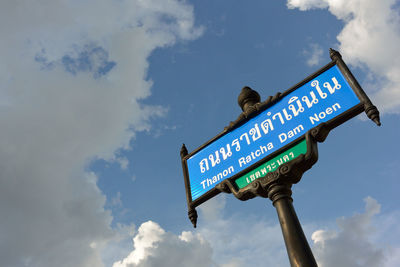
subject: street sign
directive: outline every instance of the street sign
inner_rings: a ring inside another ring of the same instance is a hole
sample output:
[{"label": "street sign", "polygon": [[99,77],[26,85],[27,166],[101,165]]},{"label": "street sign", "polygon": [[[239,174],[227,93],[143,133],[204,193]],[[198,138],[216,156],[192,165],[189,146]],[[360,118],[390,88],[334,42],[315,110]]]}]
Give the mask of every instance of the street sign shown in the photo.
[{"label": "street sign", "polygon": [[[263,102],[259,102],[259,95],[251,89],[247,88],[257,94],[258,100],[250,105],[247,104],[254,100],[254,96],[247,98],[242,107],[244,112],[218,135],[207,142],[189,154],[186,147],[182,147],[181,154],[189,212],[193,218],[195,212],[194,208],[222,191],[225,185],[233,186],[242,192],[245,187],[257,180],[256,175],[266,175],[265,168],[271,167],[270,172],[274,172],[271,164],[281,158],[288,156],[294,158],[306,152],[296,149],[305,146],[300,140],[309,139],[306,134],[313,136],[313,142],[322,142],[331,130],[344,122],[365,111],[368,117],[380,126],[379,112],[362,89],[346,65],[337,51],[330,50],[331,62],[316,72],[283,93],[279,93]],[[317,161],[309,160],[307,164],[311,166]]]},{"label": "street sign", "polygon": [[337,66],[335,65],[325,71],[291,92],[253,118],[249,120],[244,124],[216,140],[189,157],[187,161],[192,201],[197,199],[212,189],[219,183],[226,179],[234,176],[244,170],[251,169],[254,164],[295,140],[301,137],[312,128],[336,118],[360,104],[360,100],[356,95]]},{"label": "street sign", "polygon": [[258,196],[270,199],[277,212],[286,246],[291,266],[318,266],[300,224],[292,203],[292,185],[300,181],[302,175],[316,163],[318,158],[317,142],[323,142],[331,130],[346,121],[364,111],[371,120],[380,126],[379,112],[369,99],[347,67],[338,52],[331,48],[330,55],[332,61],[315,73],[282,94],[278,93],[260,104],[260,94],[248,87],[243,88],[237,101],[244,112],[217,136],[189,154],[184,144],[180,150],[188,205],[188,215],[195,228],[198,216],[195,207],[214,196],[220,192],[231,193],[238,199],[247,200]]}]

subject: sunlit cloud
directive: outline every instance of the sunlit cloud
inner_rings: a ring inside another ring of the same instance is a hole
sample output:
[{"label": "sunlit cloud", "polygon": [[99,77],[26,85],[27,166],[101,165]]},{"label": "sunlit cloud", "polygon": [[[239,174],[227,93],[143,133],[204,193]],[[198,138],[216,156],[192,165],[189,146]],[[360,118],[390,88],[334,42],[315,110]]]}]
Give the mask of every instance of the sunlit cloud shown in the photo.
[{"label": "sunlit cloud", "polygon": [[324,52],[322,48],[319,44],[315,43],[311,43],[313,44],[310,44],[309,49],[303,51],[304,56],[306,56],[307,60],[306,62],[308,66],[316,66],[320,64],[322,60]]},{"label": "sunlit cloud", "polygon": [[96,158],[119,163],[123,170],[129,167],[128,159],[116,156],[116,152],[127,148],[138,131],[149,130],[152,118],[164,115],[167,110],[163,107],[144,105],[139,101],[151,95],[152,82],[147,78],[148,58],[154,49],[172,45],[181,40],[191,40],[201,36],[202,29],[194,26],[193,7],[181,1],[117,1],[98,0],[88,1],[2,1],[0,5],[0,30],[3,40],[0,44],[0,123],[2,127],[0,134],[0,212],[7,215],[1,223],[0,257],[2,266],[103,266],[103,248],[118,236],[117,230],[111,228],[112,214],[103,208],[107,200],[98,188],[96,174],[87,170],[88,163]]},{"label": "sunlit cloud", "polygon": [[[225,214],[225,196],[221,195],[206,202],[199,207],[199,222],[197,231],[189,232],[183,232],[179,235],[167,232],[159,225],[151,221],[142,224],[133,239],[133,249],[128,256],[114,264],[114,267],[161,266],[176,266],[178,260],[185,262],[185,266],[208,266],[225,267],[248,266],[288,266],[289,262],[278,219],[271,221],[262,216],[242,216],[238,214]],[[365,211],[349,217],[341,217],[336,220],[339,229],[332,229],[332,222],[328,221],[324,224],[320,222],[318,226],[314,223],[303,223],[303,228],[306,233],[313,233],[308,236],[315,257],[319,266],[325,267],[334,266],[367,266],[394,267],[396,262],[400,257],[399,240],[390,240],[389,236],[400,231],[397,225],[399,214],[380,214],[381,205],[374,198],[368,197],[365,200]],[[163,257],[168,254],[172,255],[161,264]],[[180,249],[182,251],[181,256],[177,256]]]},{"label": "sunlit cloud", "polygon": [[133,267],[156,266],[173,267],[177,266],[198,267],[211,266],[212,262],[211,258],[212,252],[210,245],[198,234],[194,234],[191,232],[183,232],[178,236],[167,232],[160,227],[157,223],[150,221],[144,223],[140,226],[136,235],[133,240],[134,249],[127,257],[120,261],[114,263],[112,267]]},{"label": "sunlit cloud", "polygon": [[399,7],[396,0],[385,0],[381,1],[369,0],[340,1],[336,0],[287,0],[287,6],[292,9],[297,8],[303,11],[314,9],[327,8],[332,15],[344,22],[343,28],[337,37],[339,43],[338,47],[346,62],[364,69],[368,74],[368,78],[362,84],[365,90],[369,92],[374,103],[378,106],[381,111],[389,113],[400,113],[400,56],[397,49],[400,45],[400,16]]}]

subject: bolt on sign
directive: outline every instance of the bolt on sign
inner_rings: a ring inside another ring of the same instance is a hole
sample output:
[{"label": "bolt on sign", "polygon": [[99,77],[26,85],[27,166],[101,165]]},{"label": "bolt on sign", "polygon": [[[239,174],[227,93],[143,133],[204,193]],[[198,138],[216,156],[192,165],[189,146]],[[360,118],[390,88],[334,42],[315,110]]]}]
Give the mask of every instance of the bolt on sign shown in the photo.
[{"label": "bolt on sign", "polygon": [[[184,144],[181,148],[181,156],[190,218],[195,226],[197,218],[195,207],[221,192],[232,192],[237,197],[247,189],[254,182],[270,173],[275,171],[282,165],[288,164],[300,156],[309,154],[310,160],[307,169],[316,162],[317,156],[315,141],[322,142],[332,129],[364,111],[371,120],[380,125],[378,110],[371,102],[342,59],[340,54],[336,51],[331,49],[330,54],[332,61],[313,74],[283,93],[279,93],[263,102],[255,103],[219,134],[189,154]],[[251,198],[248,193],[246,199]]]}]

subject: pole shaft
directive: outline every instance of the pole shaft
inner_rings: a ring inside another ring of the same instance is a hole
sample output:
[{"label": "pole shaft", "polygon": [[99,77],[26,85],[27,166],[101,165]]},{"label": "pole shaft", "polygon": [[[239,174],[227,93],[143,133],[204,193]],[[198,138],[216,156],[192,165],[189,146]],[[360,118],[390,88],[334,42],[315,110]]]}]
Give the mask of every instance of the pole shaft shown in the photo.
[{"label": "pole shaft", "polygon": [[290,262],[292,267],[317,267],[317,264],[307,241],[297,216],[293,206],[291,196],[280,198],[273,202],[274,205],[277,211],[282,231]]}]

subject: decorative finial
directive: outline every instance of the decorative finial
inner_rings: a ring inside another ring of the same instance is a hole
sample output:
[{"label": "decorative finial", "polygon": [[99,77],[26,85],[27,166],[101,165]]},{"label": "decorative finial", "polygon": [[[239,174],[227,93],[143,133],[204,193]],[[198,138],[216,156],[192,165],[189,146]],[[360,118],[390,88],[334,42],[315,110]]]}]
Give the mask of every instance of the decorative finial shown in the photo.
[{"label": "decorative finial", "polygon": [[188,151],[185,145],[186,144],[183,144],[180,151],[181,158],[185,157],[188,153]]},{"label": "decorative finial", "polygon": [[364,109],[369,119],[371,119],[377,126],[381,126],[380,118],[379,116],[379,112],[376,106],[374,106],[368,97],[362,89],[349,70],[344,62],[343,62],[341,54],[337,51],[331,48],[329,49],[331,59],[334,61],[343,68],[344,68],[346,72],[350,75],[351,79],[354,81],[356,85],[355,85],[358,89],[362,99],[364,103]]},{"label": "decorative finial", "polygon": [[260,95],[254,90],[249,87],[245,86],[247,87],[244,87],[238,97],[238,103],[242,110],[243,111],[245,112],[248,108],[254,105],[259,102],[260,102]]},{"label": "decorative finial", "polygon": [[196,227],[198,215],[197,212],[194,208],[190,208],[188,212],[188,216],[194,227],[195,229]]},{"label": "decorative finial", "polygon": [[377,126],[381,126],[380,118],[379,113],[379,112],[376,106],[372,105],[365,110],[365,111],[369,119],[371,119]]},{"label": "decorative finial", "polygon": [[342,58],[341,54],[337,51],[331,48],[329,50],[330,58],[333,60],[340,59]]}]

